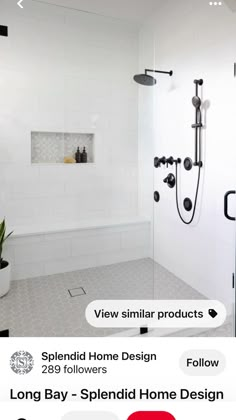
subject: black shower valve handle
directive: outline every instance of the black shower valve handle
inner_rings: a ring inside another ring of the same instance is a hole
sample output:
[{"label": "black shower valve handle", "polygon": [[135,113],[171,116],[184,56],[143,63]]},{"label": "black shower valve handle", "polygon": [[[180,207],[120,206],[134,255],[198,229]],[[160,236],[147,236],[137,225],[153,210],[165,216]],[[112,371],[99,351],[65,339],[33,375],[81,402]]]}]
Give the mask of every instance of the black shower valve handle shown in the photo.
[{"label": "black shower valve handle", "polygon": [[166,159],[166,167],[168,170],[169,165],[173,165],[173,159],[174,158],[170,157]]},{"label": "black shower valve handle", "polygon": [[155,157],[154,160],[154,166],[155,168],[159,168],[161,165],[161,164],[165,165],[166,164],[168,169],[168,165],[173,165],[174,163],[179,164],[181,163],[181,159],[180,158],[174,159],[172,156],[168,158],[167,159],[164,155],[162,158]]},{"label": "black shower valve handle", "polygon": [[171,167],[174,163],[174,159],[172,156],[170,157],[166,160],[167,167],[168,169],[168,165],[171,165]]},{"label": "black shower valve handle", "polygon": [[155,168],[159,168],[160,166],[160,159],[157,157],[155,157],[154,160],[154,166]]},{"label": "black shower valve handle", "polygon": [[169,173],[167,177],[162,181],[167,184],[170,189],[171,187],[171,189],[175,187],[176,183],[176,179],[174,175],[171,173]]},{"label": "black shower valve handle", "polygon": [[164,155],[161,159],[160,157],[160,163],[164,165],[166,164],[167,160],[165,156]]},{"label": "black shower valve handle", "polygon": [[161,158],[155,157],[154,160],[154,166],[155,168],[159,168],[161,165],[162,164],[166,164],[166,159],[164,156]]}]

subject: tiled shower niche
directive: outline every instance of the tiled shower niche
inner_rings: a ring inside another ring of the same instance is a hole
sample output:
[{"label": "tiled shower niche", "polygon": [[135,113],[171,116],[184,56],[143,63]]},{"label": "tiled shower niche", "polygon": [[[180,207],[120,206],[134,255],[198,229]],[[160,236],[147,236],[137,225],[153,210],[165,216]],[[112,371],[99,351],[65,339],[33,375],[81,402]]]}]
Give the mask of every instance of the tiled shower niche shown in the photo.
[{"label": "tiled shower niche", "polygon": [[87,163],[94,163],[94,134],[88,133],[69,133],[47,132],[31,132],[31,162],[34,164],[63,164],[65,157],[74,157],[78,147],[82,153],[84,147],[86,148],[87,156]]}]

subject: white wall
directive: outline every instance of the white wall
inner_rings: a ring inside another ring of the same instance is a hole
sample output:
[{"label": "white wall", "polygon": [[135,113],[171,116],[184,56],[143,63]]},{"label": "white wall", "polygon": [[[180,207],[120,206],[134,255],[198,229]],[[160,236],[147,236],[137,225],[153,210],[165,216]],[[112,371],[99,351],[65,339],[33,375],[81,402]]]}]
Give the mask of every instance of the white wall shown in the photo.
[{"label": "white wall", "polygon": [[[51,225],[52,223],[87,219],[132,216],[138,213],[138,87],[131,78],[138,68],[138,30],[136,26],[120,21],[54,7],[28,1],[23,10],[16,6],[16,1],[0,0],[1,24],[9,25],[9,38],[0,37],[0,175],[1,182],[0,197],[0,218],[6,216],[8,224],[14,228],[24,225]],[[85,132],[95,132],[95,164],[80,165],[31,165],[30,131],[40,131]]]},{"label": "white wall", "polygon": [[[234,256],[235,226],[223,217],[223,196],[226,191],[235,187],[236,130],[235,126],[236,92],[233,74],[233,64],[236,60],[236,16],[225,7],[210,7],[207,1],[203,0],[164,0],[157,13],[146,26],[146,33],[150,33],[150,27],[155,33],[155,67],[166,70],[174,69],[174,78],[162,77],[155,88],[156,102],[154,114],[155,126],[155,156],[194,157],[194,132],[190,125],[194,122],[195,115],[191,100],[194,93],[194,78],[204,78],[204,85],[201,93],[204,103],[204,119],[205,129],[203,135],[204,161],[203,175],[196,220],[191,226],[185,226],[178,218],[175,202],[175,191],[169,189],[163,182],[164,177],[174,169],[155,169],[155,189],[159,190],[161,197],[160,203],[155,205],[155,259],[169,270],[210,298],[218,299],[230,305],[233,296],[232,287],[232,273],[234,269]],[[182,167],[181,172],[181,200],[188,196],[194,198],[197,171],[188,174]],[[232,197],[231,213],[236,214],[234,201]],[[147,39],[146,50],[151,47]]]}]

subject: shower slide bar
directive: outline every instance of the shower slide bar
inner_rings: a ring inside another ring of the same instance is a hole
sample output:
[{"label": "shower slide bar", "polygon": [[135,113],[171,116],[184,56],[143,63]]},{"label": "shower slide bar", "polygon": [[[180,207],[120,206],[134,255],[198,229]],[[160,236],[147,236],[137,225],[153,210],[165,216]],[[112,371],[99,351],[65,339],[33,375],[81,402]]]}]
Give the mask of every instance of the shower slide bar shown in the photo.
[{"label": "shower slide bar", "polygon": [[192,100],[193,105],[196,109],[195,114],[195,122],[192,126],[195,130],[195,160],[193,164],[195,166],[203,167],[203,164],[201,160],[201,146],[200,141],[201,143],[200,135],[200,131],[203,126],[202,122],[201,105],[201,100],[199,96],[199,86],[203,86],[203,79],[197,79],[199,80],[194,80],[194,85],[195,83],[196,87],[195,95]]}]

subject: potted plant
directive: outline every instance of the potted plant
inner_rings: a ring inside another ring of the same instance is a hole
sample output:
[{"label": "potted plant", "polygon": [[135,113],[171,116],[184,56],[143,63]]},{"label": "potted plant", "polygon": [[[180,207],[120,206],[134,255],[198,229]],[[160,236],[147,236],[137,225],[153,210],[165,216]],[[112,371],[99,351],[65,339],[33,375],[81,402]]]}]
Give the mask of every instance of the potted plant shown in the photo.
[{"label": "potted plant", "polygon": [[1,297],[7,294],[10,288],[11,270],[10,263],[2,259],[3,246],[5,242],[13,232],[9,233],[6,237],[6,227],[5,218],[0,224],[0,297]]}]

